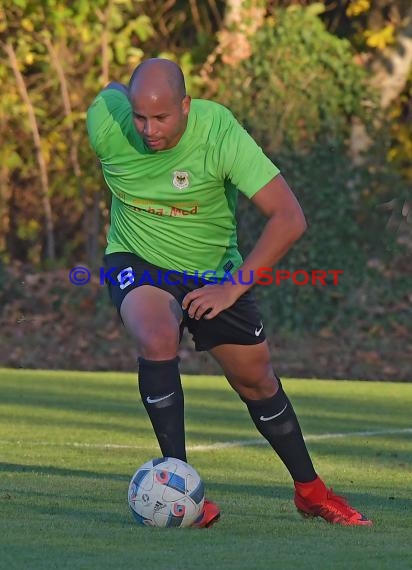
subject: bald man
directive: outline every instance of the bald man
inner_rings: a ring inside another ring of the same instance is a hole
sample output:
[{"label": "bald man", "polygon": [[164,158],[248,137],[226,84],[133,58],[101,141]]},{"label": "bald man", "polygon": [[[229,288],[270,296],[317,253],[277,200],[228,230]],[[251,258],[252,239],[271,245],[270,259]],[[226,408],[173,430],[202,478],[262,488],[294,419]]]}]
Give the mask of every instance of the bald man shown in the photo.
[{"label": "bald man", "polygon": [[[371,526],[371,521],[326,487],[314,469],[293,407],[272,367],[262,319],[250,290],[259,279],[259,267],[272,268],[306,230],[305,218],[293,193],[277,168],[225,107],[211,101],[193,100],[187,95],[182,71],[173,61],[150,58],[135,69],[127,86],[112,82],[98,95],[88,110],[87,123],[91,144],[100,161],[105,180],[112,194],[111,219],[105,258],[106,279],[110,295],[126,329],[135,341],[138,353],[140,395],[150,419],[163,455],[187,461],[185,442],[184,399],[180,378],[178,352],[184,326],[192,334],[196,350],[209,352],[220,365],[229,383],[246,405],[252,420],[286,466],[294,482],[296,508],[306,516],[318,516],[333,524]],[[242,192],[268,218],[263,233],[244,261],[238,251],[235,212],[238,191]],[[220,511],[215,503],[207,499],[202,514],[193,526],[208,528],[219,519]]]}]

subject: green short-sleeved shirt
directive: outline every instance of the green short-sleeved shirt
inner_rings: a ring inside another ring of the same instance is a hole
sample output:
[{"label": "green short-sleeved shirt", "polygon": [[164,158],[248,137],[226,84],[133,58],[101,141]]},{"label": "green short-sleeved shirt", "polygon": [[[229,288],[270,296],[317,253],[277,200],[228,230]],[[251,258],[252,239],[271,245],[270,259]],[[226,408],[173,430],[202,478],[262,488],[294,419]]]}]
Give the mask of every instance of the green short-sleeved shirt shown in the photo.
[{"label": "green short-sleeved shirt", "polygon": [[250,198],[280,171],[265,155],[261,149],[235,119],[229,110],[214,102],[203,100],[192,100],[186,131],[176,146],[165,151],[153,151],[147,148],[134,126],[130,104],[126,95],[115,89],[106,89],[98,95],[88,110],[87,123],[91,144],[101,163],[104,178],[113,195],[110,226],[106,253],[131,252],[158,266],[191,274],[212,270],[220,278],[226,271],[238,268],[242,261],[237,245],[235,213],[238,189]]}]

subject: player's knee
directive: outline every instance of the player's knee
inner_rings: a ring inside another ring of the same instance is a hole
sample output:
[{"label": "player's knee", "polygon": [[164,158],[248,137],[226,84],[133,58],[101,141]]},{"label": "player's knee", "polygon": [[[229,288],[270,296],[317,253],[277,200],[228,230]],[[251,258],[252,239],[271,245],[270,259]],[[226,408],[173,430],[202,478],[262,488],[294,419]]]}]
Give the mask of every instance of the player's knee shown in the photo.
[{"label": "player's knee", "polygon": [[270,363],[262,363],[261,365],[249,371],[243,371],[242,374],[235,375],[229,380],[232,385],[240,395],[241,397],[253,400],[258,400],[271,397],[275,394],[278,389],[278,382]]},{"label": "player's knee", "polygon": [[138,342],[138,349],[141,356],[146,359],[151,360],[167,360],[175,358],[177,356],[179,343],[179,329],[159,326],[155,328],[144,331],[139,335]]}]

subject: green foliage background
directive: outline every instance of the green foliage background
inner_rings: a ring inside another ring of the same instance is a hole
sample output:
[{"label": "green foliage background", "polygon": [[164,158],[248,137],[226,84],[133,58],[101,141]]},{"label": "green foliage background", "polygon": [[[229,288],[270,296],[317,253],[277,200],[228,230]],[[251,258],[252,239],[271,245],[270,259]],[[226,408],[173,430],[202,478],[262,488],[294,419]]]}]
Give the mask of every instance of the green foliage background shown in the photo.
[{"label": "green foliage background", "polygon": [[[277,11],[254,36],[252,56],[235,67],[221,66],[218,75],[217,97],[233,111],[269,154],[296,192],[307,218],[309,229],[302,239],[279,265],[279,269],[299,270],[338,269],[345,271],[336,288],[332,283],[326,287],[321,285],[300,287],[289,280],[278,286],[259,288],[258,293],[269,315],[273,330],[285,329],[312,330],[325,326],[339,327],[355,318],[374,319],[359,302],[359,291],[375,283],[375,292],[380,301],[388,302],[382,269],[394,263],[395,256],[407,254],[397,243],[397,234],[388,226],[389,214],[379,206],[395,198],[398,210],[409,194],[407,184],[386,158],[388,140],[387,125],[381,123],[378,131],[373,120],[380,112],[376,95],[368,86],[366,71],[355,63],[350,43],[329,33],[318,17],[316,5],[309,9],[297,8]],[[264,222],[249,202],[242,201],[240,207],[240,243],[245,253],[253,246]],[[355,118],[362,120],[377,143],[371,146],[361,165],[356,165],[350,154],[351,123]],[[408,292],[408,284],[397,283],[397,292],[405,297]],[[380,261],[380,272],[367,262],[376,256]]]},{"label": "green foliage background", "polygon": [[[349,327],[360,321],[366,329],[375,327],[377,318],[385,325],[405,322],[410,314],[404,311],[412,286],[406,270],[411,257],[410,226],[405,208],[410,198],[410,170],[407,166],[411,151],[405,119],[405,95],[390,115],[383,117],[367,71],[357,61],[350,41],[327,30],[322,3],[311,3],[303,9],[288,2],[269,3],[264,23],[251,39],[252,55],[233,68],[218,59],[206,81],[203,71],[206,60],[214,50],[225,12],[225,1],[194,3],[179,0],[170,8],[159,0],[99,0],[93,3],[77,0],[69,3],[56,0],[4,0],[0,2],[0,232],[0,254],[4,265],[18,260],[40,269],[72,266],[80,261],[97,267],[104,249],[110,200],[87,140],[84,119],[88,104],[108,80],[127,81],[134,67],[145,57],[164,56],[178,60],[186,74],[189,90],[193,96],[209,95],[229,106],[280,168],[302,203],[310,229],[279,266],[292,270],[341,269],[345,272],[338,286],[298,287],[288,282],[279,287],[258,288],[265,315],[270,315],[274,329],[309,331],[329,327]],[[239,201],[240,245],[244,252],[250,250],[265,220],[245,201]],[[41,140],[40,149],[35,148],[28,116],[7,53],[12,46],[37,122]],[[353,120],[363,121],[373,142],[361,164],[354,161],[350,151]],[[47,258],[44,199],[46,195],[51,205],[56,254],[54,261]],[[41,188],[37,156],[39,150],[45,159],[49,185],[46,193]],[[64,105],[64,89],[71,105]]]}]

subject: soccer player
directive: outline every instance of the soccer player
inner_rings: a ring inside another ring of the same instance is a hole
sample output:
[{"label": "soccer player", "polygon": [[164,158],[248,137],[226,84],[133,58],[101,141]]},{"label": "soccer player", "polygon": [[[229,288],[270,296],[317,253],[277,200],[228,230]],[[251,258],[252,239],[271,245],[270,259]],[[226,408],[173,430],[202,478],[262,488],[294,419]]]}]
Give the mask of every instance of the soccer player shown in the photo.
[{"label": "soccer player", "polygon": [[[322,517],[329,522],[345,525],[372,525],[371,521],[326,487],[314,469],[293,407],[272,367],[262,319],[250,290],[256,281],[259,267],[273,267],[306,230],[305,218],[293,193],[277,168],[225,107],[211,101],[193,100],[187,95],[182,71],[174,62],[163,59],[147,59],[134,70],[128,86],[113,82],[98,94],[88,110],[87,121],[90,142],[100,161],[105,180],[112,193],[111,221],[105,258],[107,282],[111,299],[118,311],[125,327],[137,344],[139,390],[163,455],[186,460],[184,413],[184,400],[179,371],[178,349],[184,326],[192,334],[196,350],[207,351],[217,360],[230,384],[245,404],[256,427],[284,463],[294,482],[296,507],[304,515]],[[237,247],[235,211],[238,190],[246,195],[268,219],[262,233],[246,260],[242,260]],[[216,504],[207,499],[201,516],[194,526],[209,527],[220,518],[220,510]]]}]

